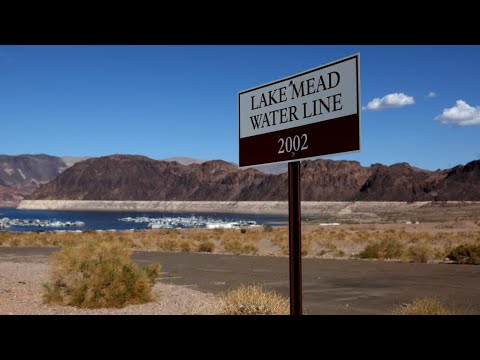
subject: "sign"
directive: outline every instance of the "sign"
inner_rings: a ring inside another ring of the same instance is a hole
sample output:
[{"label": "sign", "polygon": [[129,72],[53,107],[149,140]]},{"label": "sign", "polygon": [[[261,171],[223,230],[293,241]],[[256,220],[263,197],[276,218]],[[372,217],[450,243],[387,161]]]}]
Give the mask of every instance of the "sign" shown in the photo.
[{"label": "sign", "polygon": [[282,79],[247,90],[238,93],[239,109],[239,168],[263,164],[296,161],[320,156],[358,151],[360,150],[359,71],[359,53],[352,56]]}]

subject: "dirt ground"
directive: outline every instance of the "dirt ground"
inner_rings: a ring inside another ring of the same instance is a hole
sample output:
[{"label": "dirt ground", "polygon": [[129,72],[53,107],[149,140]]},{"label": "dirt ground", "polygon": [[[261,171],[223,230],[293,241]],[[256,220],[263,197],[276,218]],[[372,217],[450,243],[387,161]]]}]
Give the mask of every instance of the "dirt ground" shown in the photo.
[{"label": "dirt ground", "polygon": [[[411,207],[409,211],[396,212],[386,204],[372,216],[366,207],[355,208],[355,204],[332,215],[316,217],[304,217],[302,224],[302,251],[304,259],[304,291],[306,312],[312,314],[389,314],[394,306],[421,296],[434,296],[447,303],[465,308],[474,313],[480,313],[480,290],[479,285],[480,265],[453,265],[448,253],[459,245],[476,246],[480,245],[480,205],[476,203],[436,204]],[[271,287],[288,296],[288,226],[262,227],[242,229],[186,229],[69,233],[18,233],[0,232],[0,314],[81,313],[78,309],[52,308],[41,304],[41,284],[46,280],[48,257],[61,246],[93,238],[124,241],[135,252],[134,259],[141,264],[158,261],[162,264],[163,275],[156,286],[157,294],[163,294],[156,303],[128,308],[119,312],[123,314],[215,313],[215,294],[239,284],[255,282]],[[395,250],[389,256],[387,251],[372,254],[370,260],[359,260],[366,252],[379,244],[386,244]]]},{"label": "dirt ground", "polygon": [[[162,273],[155,288],[159,297],[157,302],[132,306],[117,310],[81,310],[70,307],[48,306],[41,303],[41,285],[47,278],[47,266],[50,256],[59,248],[0,247],[0,314],[202,314],[215,313],[215,296],[243,284],[256,283],[277,291],[287,297],[289,293],[288,262],[287,257],[241,256],[214,254],[135,251],[132,258],[141,266],[154,262],[162,263]],[[428,264],[370,260],[333,260],[308,258],[303,260],[303,301],[305,314],[391,314],[394,307],[424,296],[437,298],[444,304],[462,309],[468,314],[480,314],[480,265]]]}]

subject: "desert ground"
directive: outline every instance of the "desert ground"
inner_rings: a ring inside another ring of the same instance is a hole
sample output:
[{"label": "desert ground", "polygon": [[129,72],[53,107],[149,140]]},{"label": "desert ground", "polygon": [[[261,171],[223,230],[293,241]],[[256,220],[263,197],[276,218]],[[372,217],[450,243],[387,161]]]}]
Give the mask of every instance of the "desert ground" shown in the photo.
[{"label": "desert ground", "polygon": [[[237,229],[179,229],[122,231],[85,231],[81,233],[18,233],[0,232],[0,314],[214,314],[218,312],[218,294],[242,283],[259,282],[288,296],[288,227],[284,225]],[[354,205],[340,213],[321,216],[305,216],[302,225],[302,252],[304,259],[304,289],[306,314],[390,314],[393,306],[420,296],[432,296],[471,313],[480,313],[480,288],[478,280],[480,267],[476,265],[461,265],[457,263],[478,264],[479,257],[476,252],[480,247],[480,206],[476,203],[440,204],[412,207],[407,211],[380,210],[372,216],[364,208],[359,213]],[[42,284],[48,280],[48,266],[52,254],[64,244],[81,242],[89,239],[118,239],[134,251],[134,260],[141,265],[156,260],[162,264],[162,272],[153,289],[158,299],[150,304],[128,306],[123,309],[80,310],[76,308],[42,304]],[[472,254],[466,262],[454,254],[460,246]]]},{"label": "desert ground", "polygon": [[[0,247],[0,314],[7,314],[214,314],[219,312],[218,296],[243,284],[260,284],[287,297],[289,292],[288,271],[288,261],[287,257],[242,256],[214,254],[144,251],[134,251],[133,260],[140,265],[156,262],[162,263],[162,270],[154,288],[156,301],[141,305],[130,305],[121,309],[80,309],[69,306],[47,305],[42,302],[42,284],[48,280],[48,265],[52,255],[59,248],[49,247]],[[410,263],[394,261],[360,260],[335,260],[308,258],[303,260],[303,302],[304,314],[333,314],[337,315],[352,314],[390,315],[395,307],[408,303],[417,298],[430,297],[456,309],[462,314],[480,314],[480,286],[478,280],[480,273],[480,266],[466,265]]]}]

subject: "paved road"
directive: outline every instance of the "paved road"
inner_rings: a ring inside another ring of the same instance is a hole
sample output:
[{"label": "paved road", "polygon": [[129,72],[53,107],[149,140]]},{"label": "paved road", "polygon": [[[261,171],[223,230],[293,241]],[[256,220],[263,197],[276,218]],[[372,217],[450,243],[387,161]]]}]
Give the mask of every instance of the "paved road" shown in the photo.
[{"label": "paved road", "polygon": [[[469,306],[472,312],[480,314],[480,266],[467,265],[423,264],[376,261],[343,260],[303,259],[303,278],[304,312],[308,314],[389,314],[393,305],[407,301],[420,296],[436,296],[444,302],[461,306]],[[152,262],[160,262],[162,266],[161,281],[190,287],[201,291],[217,293],[236,286],[241,283],[259,282],[288,296],[288,258],[253,256],[233,256],[227,255],[148,252],[134,252],[134,260],[142,265]],[[43,262],[57,249],[51,248],[0,247],[0,261]]]}]

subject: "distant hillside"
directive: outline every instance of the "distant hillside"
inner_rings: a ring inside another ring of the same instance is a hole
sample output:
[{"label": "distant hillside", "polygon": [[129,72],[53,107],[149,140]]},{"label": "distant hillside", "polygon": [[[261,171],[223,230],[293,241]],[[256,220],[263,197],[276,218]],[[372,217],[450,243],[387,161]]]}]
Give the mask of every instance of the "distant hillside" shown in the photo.
[{"label": "distant hillside", "polygon": [[[266,174],[254,169],[239,170],[237,166],[220,160],[208,161],[200,164],[182,165],[177,162],[159,161],[142,156],[122,155],[114,155],[109,157],[92,158],[78,163],[65,171],[54,180],[44,185],[27,198],[33,199],[110,200],[183,200],[187,201],[206,200],[214,201],[227,200],[287,200],[287,174]],[[302,162],[301,168],[302,180],[302,199],[306,201],[350,201],[354,200],[379,201],[480,200],[480,160],[475,161],[446,170],[428,171],[416,168],[404,163],[387,166],[376,164],[365,168],[355,161],[314,160]]]},{"label": "distant hillside", "polygon": [[67,166],[61,158],[47,155],[20,155],[16,156],[0,155],[0,206],[16,206],[22,200],[24,196],[31,193],[43,184],[47,183],[67,168]]},{"label": "distant hillside", "polygon": [[201,164],[209,160],[196,159],[188,157],[172,157],[170,158],[162,159],[163,161],[172,162],[176,162],[182,165]]},{"label": "distant hillside", "polygon": [[65,163],[67,167],[70,167],[74,165],[76,163],[87,159],[90,157],[82,157],[66,156],[62,156],[61,158]]},{"label": "distant hillside", "polygon": [[256,166],[255,169],[256,169],[262,172],[270,174],[278,174],[287,173],[288,171],[288,163],[280,163],[278,164],[272,164]]}]

